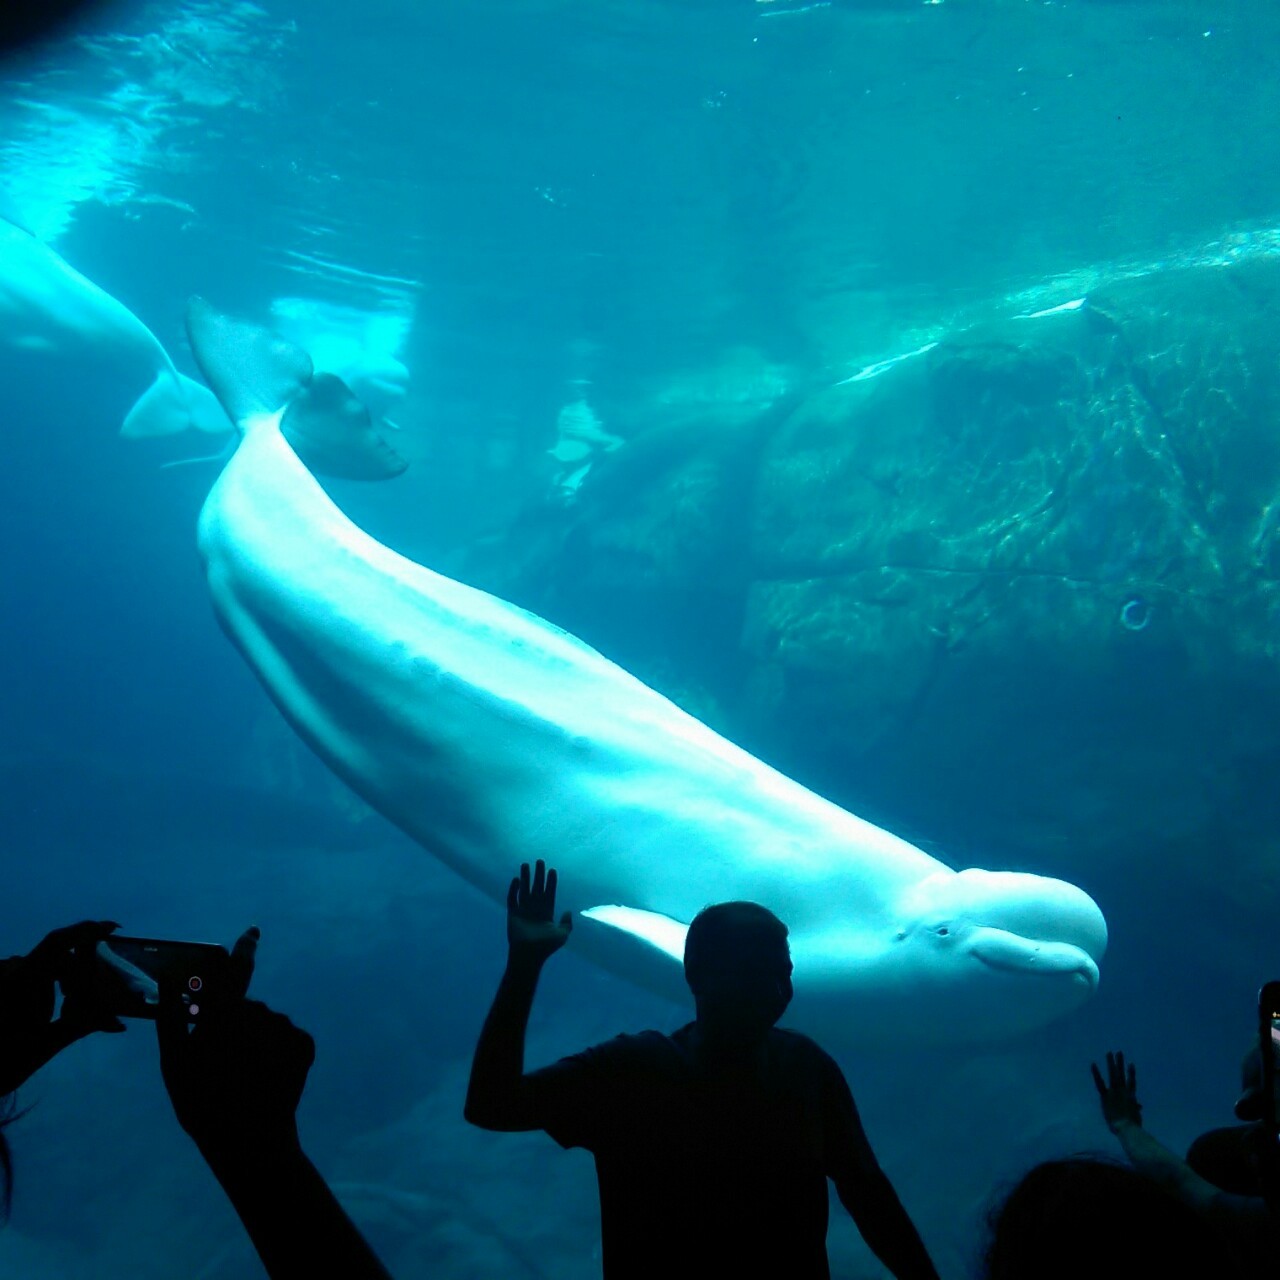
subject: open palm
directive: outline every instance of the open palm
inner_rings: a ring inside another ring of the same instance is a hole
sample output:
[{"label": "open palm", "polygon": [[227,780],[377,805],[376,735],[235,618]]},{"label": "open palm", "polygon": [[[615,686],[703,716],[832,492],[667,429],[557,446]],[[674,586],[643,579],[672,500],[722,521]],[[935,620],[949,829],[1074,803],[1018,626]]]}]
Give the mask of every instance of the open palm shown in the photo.
[{"label": "open palm", "polygon": [[1132,1063],[1126,1064],[1123,1052],[1108,1052],[1106,1056],[1107,1074],[1105,1081],[1097,1065],[1091,1063],[1091,1073],[1100,1098],[1104,1120],[1113,1133],[1123,1124],[1128,1123],[1141,1127],[1142,1121],[1142,1107],[1137,1097],[1136,1068]]},{"label": "open palm", "polygon": [[530,958],[545,959],[565,944],[572,929],[571,913],[565,912],[558,922],[555,918],[555,900],[558,876],[554,869],[548,870],[542,860],[537,860],[531,876],[529,864],[522,864],[519,876],[512,879],[507,896],[507,934],[510,948]]}]

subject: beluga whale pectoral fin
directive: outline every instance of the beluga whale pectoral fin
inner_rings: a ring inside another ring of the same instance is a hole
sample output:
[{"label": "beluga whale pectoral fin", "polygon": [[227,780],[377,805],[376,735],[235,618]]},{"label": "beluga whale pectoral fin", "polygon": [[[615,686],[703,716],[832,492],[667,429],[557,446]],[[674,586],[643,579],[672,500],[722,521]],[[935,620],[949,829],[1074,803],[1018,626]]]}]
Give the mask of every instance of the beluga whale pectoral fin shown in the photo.
[{"label": "beluga whale pectoral fin", "polygon": [[188,335],[199,369],[226,412],[242,434],[261,418],[278,419],[281,433],[309,469],[331,476],[356,479],[384,479],[400,474],[409,465],[373,427],[367,409],[339,377],[316,373],[309,353],[270,330],[222,314],[201,297],[190,299],[186,319]]},{"label": "beluga whale pectoral fin", "polygon": [[604,905],[586,909],[580,913],[584,917],[619,931],[683,964],[685,941],[689,926],[663,914],[619,905]]},{"label": "beluga whale pectoral fin", "polygon": [[614,904],[594,906],[579,912],[575,922],[594,960],[600,965],[624,976],[638,977],[643,985],[673,999],[686,997],[683,961],[688,924],[661,913]]}]

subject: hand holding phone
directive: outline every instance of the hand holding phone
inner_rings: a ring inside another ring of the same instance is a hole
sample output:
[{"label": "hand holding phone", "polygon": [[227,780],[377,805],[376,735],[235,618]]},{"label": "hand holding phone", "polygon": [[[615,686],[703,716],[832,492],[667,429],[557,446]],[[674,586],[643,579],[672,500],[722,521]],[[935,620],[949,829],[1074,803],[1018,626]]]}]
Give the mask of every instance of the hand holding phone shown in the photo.
[{"label": "hand holding phone", "polygon": [[187,1029],[182,1012],[168,997],[164,999],[157,1024],[162,1075],[177,1118],[216,1171],[225,1161],[239,1162],[256,1153],[298,1149],[295,1115],[315,1053],[312,1037],[285,1017],[256,1000],[238,999],[220,1009],[212,1020]]},{"label": "hand holding phone", "polygon": [[179,1121],[213,1166],[223,1167],[227,1161],[237,1162],[255,1151],[297,1149],[295,1114],[314,1055],[314,1043],[309,1035],[260,1002],[244,998],[253,972],[259,932],[255,926],[240,936],[225,963],[220,990],[224,996],[212,1006],[212,1017],[193,1013],[182,984],[181,966],[160,979],[156,1016],[162,1075]]},{"label": "hand holding phone", "polygon": [[[110,921],[85,921],[52,931],[28,954],[0,962],[0,1097],[13,1091],[69,1044],[95,1031],[119,1032],[125,1029],[118,1019],[91,1001],[71,996],[73,980],[85,956],[91,957],[96,943],[119,926]],[[64,1001],[55,1019],[57,986],[62,988]]]}]

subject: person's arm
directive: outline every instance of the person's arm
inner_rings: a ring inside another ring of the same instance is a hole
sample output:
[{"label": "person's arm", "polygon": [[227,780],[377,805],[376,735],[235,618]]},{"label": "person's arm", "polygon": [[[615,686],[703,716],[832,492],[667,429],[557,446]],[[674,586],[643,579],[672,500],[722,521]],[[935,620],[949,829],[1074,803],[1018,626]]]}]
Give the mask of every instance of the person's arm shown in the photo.
[{"label": "person's arm", "polygon": [[531,878],[529,864],[522,864],[520,875],[512,880],[507,899],[508,960],[495,999],[486,1018],[475,1051],[464,1110],[465,1119],[478,1127],[500,1131],[528,1130],[541,1127],[541,1119],[534,1114],[533,1097],[524,1072],[525,1036],[537,982],[545,961],[567,941],[573,922],[568,912],[557,922],[554,917],[557,874],[538,860]]},{"label": "person's arm", "polygon": [[341,1275],[346,1280],[391,1280],[390,1275],[342,1208],[324,1180],[296,1141],[290,1142],[262,1142],[240,1149],[206,1154],[206,1160],[240,1218],[271,1280],[311,1280],[318,1275]]},{"label": "person's arm", "polygon": [[[125,1029],[120,1020],[100,1009],[80,993],[74,981],[79,970],[92,963],[93,948],[119,926],[111,921],[87,921],[52,931],[28,954],[0,963],[0,1096],[10,1094],[66,1047],[94,1031],[121,1032]],[[58,1019],[54,1017],[56,984],[63,987],[64,1001]]]},{"label": "person's arm", "polygon": [[886,1174],[882,1170],[867,1138],[855,1104],[841,1073],[833,1063],[830,1068],[839,1078],[834,1087],[835,1120],[832,1125],[830,1164],[837,1194],[870,1249],[897,1280],[938,1280],[937,1272],[917,1230]]},{"label": "person's arm", "polygon": [[1126,1066],[1123,1053],[1107,1053],[1107,1078],[1105,1082],[1096,1064],[1091,1064],[1091,1073],[1100,1098],[1103,1118],[1135,1170],[1190,1208],[1211,1218],[1225,1220],[1265,1218],[1265,1203],[1259,1198],[1234,1195],[1223,1191],[1201,1177],[1182,1159],[1143,1128],[1136,1086],[1136,1067],[1131,1063]]},{"label": "person's arm", "polygon": [[[157,1026],[162,1075],[179,1122],[193,1140],[237,1212],[271,1280],[308,1280],[321,1275],[343,1276],[343,1280],[391,1280],[388,1272],[357,1230],[301,1147],[294,1116],[315,1054],[313,1038],[261,1003],[237,997],[220,1009],[206,1007],[202,1023],[189,1030],[186,1012],[177,993],[162,986]],[[255,931],[236,944],[239,957],[251,959]]]}]

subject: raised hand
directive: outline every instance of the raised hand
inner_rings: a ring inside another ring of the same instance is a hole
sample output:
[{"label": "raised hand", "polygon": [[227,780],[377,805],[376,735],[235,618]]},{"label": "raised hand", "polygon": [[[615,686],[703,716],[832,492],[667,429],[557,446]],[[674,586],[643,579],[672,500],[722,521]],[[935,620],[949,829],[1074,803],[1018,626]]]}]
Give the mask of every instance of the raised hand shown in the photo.
[{"label": "raised hand", "polygon": [[1142,1121],[1141,1117],[1142,1107],[1137,1098],[1135,1066],[1131,1063],[1126,1066],[1124,1054],[1108,1052],[1106,1056],[1107,1078],[1105,1082],[1096,1064],[1091,1064],[1091,1073],[1101,1101],[1103,1117],[1113,1134],[1126,1123],[1141,1128]]},{"label": "raised hand", "polygon": [[548,870],[543,860],[537,860],[531,877],[529,864],[522,864],[519,876],[512,879],[507,896],[507,933],[510,952],[515,957],[541,963],[566,943],[572,929],[572,916],[566,911],[557,923],[555,919],[555,900],[557,885],[557,872],[553,869]]}]

